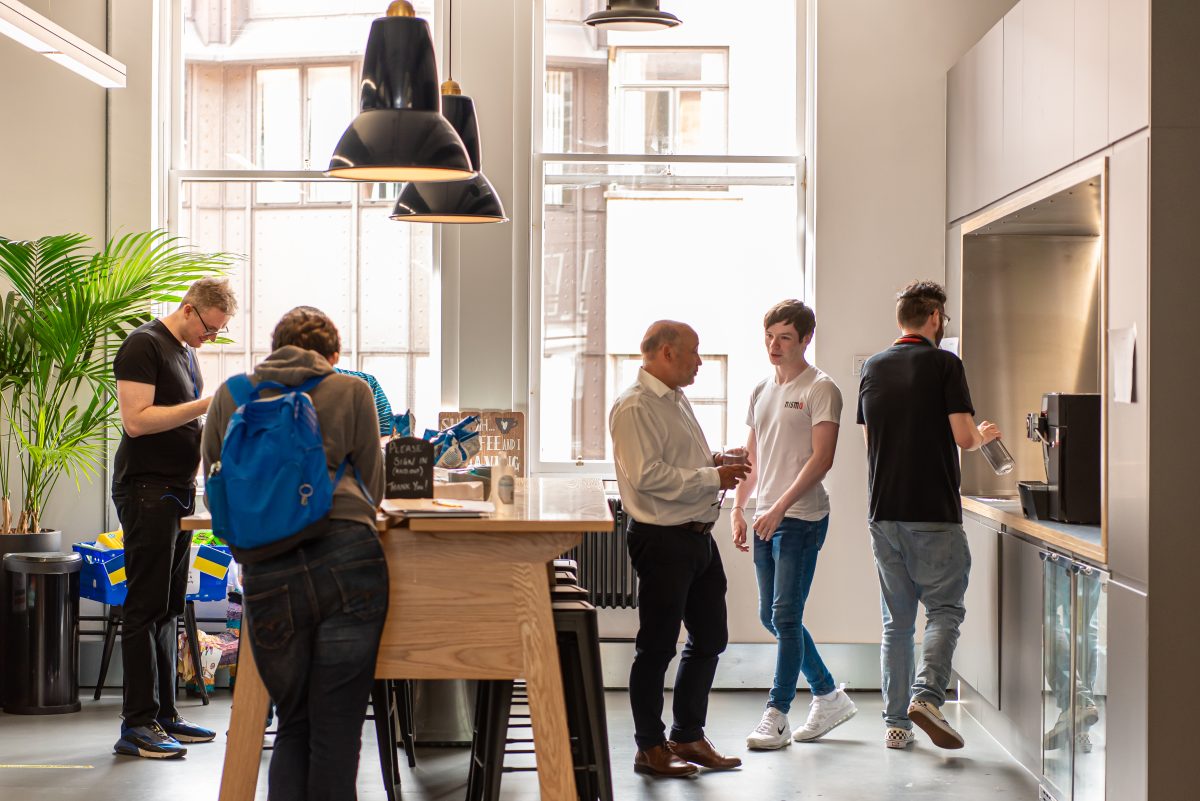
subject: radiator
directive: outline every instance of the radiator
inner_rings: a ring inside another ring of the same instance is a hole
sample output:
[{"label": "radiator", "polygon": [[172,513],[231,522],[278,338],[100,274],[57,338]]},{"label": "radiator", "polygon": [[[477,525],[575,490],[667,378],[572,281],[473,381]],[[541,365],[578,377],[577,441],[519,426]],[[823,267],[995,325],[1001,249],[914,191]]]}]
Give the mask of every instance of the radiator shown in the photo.
[{"label": "radiator", "polygon": [[580,586],[588,591],[588,601],[598,608],[635,608],[637,604],[637,579],[629,559],[627,545],[627,529],[628,519],[623,510],[619,499],[610,498],[608,502],[614,519],[613,531],[585,533],[580,545],[568,552],[567,557],[577,562],[579,573],[578,578]]}]

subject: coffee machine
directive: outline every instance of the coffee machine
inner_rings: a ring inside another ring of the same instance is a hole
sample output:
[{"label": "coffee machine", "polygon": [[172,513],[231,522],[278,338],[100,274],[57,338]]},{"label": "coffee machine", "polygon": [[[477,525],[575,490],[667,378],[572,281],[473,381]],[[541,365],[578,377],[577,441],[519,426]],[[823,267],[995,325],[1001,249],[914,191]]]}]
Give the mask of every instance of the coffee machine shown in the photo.
[{"label": "coffee machine", "polygon": [[1027,437],[1042,444],[1047,482],[1019,481],[1019,489],[1024,515],[1028,518],[1079,524],[1098,524],[1101,520],[1100,466],[1101,462],[1101,395],[1095,394],[1048,393],[1043,396],[1041,412],[1027,414]]}]

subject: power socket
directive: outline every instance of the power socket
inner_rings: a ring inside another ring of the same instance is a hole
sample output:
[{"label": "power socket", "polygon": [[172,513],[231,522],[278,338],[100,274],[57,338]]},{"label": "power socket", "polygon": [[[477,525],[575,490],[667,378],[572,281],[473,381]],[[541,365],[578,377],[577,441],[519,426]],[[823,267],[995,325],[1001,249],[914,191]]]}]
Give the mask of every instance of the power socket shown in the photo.
[{"label": "power socket", "polygon": [[868,355],[857,355],[853,357],[852,370],[852,375],[856,377],[860,377],[862,373],[865,362],[872,356]]}]

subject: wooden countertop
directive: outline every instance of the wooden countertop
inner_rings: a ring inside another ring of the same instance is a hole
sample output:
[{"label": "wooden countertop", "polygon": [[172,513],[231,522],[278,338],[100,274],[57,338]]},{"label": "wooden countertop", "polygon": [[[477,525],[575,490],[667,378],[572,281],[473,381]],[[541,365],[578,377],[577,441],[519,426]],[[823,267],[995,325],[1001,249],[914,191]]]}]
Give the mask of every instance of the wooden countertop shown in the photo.
[{"label": "wooden countertop", "polygon": [[1101,527],[1065,524],[1049,521],[1029,520],[1023,516],[1019,499],[984,498],[961,496],[963,510],[988,519],[1005,527],[1078,556],[1103,565],[1107,562]]},{"label": "wooden countertop", "polygon": [[[380,515],[376,522],[380,530],[396,527],[403,527],[415,532],[507,532],[528,534],[546,532],[571,532],[578,533],[608,531],[612,529],[613,520],[605,495],[602,481],[598,479],[563,477],[536,477],[515,480],[514,504],[498,504],[495,513],[481,518],[434,518],[400,519]],[[186,531],[211,528],[211,516],[207,513],[199,513],[182,519],[180,527]]]}]

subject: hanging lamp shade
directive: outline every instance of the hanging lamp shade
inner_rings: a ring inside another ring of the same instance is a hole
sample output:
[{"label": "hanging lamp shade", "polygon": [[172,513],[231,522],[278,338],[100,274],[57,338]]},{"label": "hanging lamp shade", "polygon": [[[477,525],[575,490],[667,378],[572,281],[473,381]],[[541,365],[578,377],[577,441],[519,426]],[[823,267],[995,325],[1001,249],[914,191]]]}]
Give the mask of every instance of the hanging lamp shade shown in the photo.
[{"label": "hanging lamp shade", "polygon": [[477,171],[474,177],[465,180],[433,183],[423,182],[409,182],[402,187],[391,217],[392,220],[412,222],[469,224],[506,222],[507,218],[500,197],[482,171],[480,136],[475,106],[471,97],[463,96],[457,82],[447,81],[443,86],[442,106],[444,115],[464,142],[472,167]]},{"label": "hanging lamp shade", "polygon": [[681,24],[681,20],[673,14],[662,11],[658,0],[608,0],[606,10],[593,13],[583,21],[588,25],[606,30],[623,31],[648,31],[674,27]]},{"label": "hanging lamp shade", "polygon": [[326,176],[365,181],[397,182],[404,181],[456,181],[475,175],[461,138],[442,114],[433,46],[428,24],[414,15],[410,2],[398,0],[388,8],[388,16],[373,20],[364,57],[360,96],[360,111],[336,145]]}]

